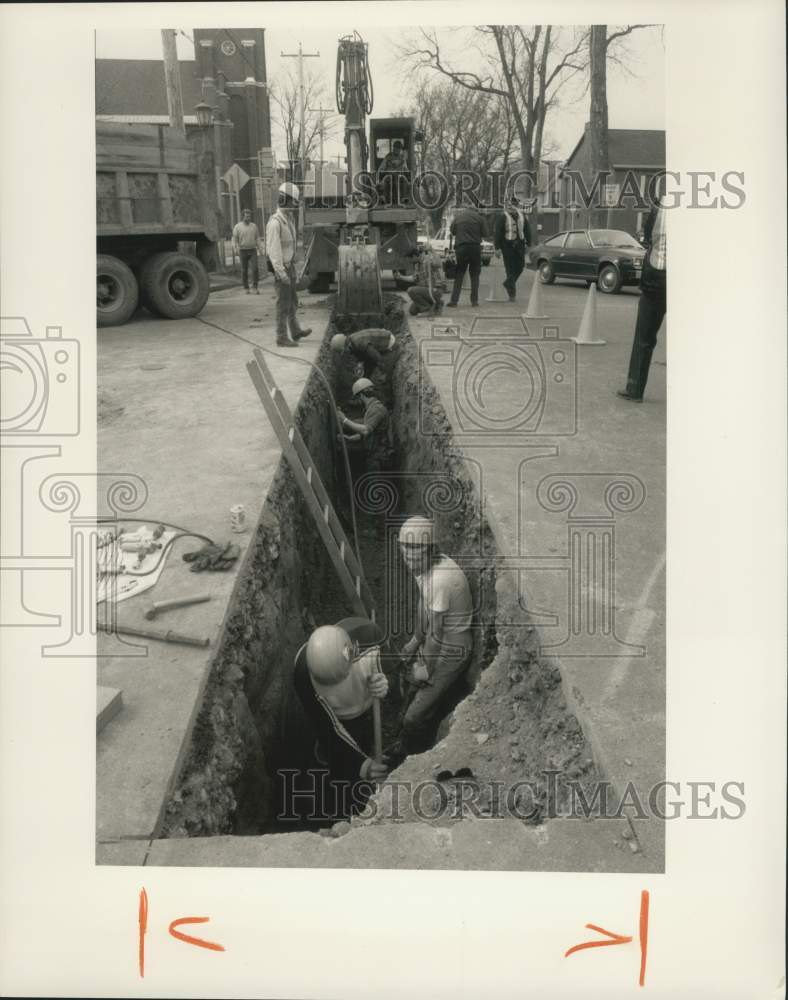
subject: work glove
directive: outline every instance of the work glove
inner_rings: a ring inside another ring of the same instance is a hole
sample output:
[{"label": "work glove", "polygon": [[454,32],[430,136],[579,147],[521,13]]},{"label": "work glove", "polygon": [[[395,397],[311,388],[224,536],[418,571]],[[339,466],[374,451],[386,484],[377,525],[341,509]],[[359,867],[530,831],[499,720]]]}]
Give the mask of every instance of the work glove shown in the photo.
[{"label": "work glove", "polygon": [[201,549],[183,554],[184,561],[192,563],[190,568],[192,572],[200,572],[205,570],[216,571],[223,571],[229,569],[240,555],[240,546],[229,542],[224,545],[220,544],[206,543]]}]

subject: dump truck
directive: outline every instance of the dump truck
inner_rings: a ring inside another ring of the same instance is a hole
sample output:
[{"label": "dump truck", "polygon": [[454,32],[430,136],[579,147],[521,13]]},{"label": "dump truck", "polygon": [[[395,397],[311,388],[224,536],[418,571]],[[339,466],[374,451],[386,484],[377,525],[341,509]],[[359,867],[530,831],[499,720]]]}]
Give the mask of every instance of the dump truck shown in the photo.
[{"label": "dump truck", "polygon": [[[337,280],[339,311],[349,315],[382,314],[381,267],[397,273],[412,271],[412,254],[417,244],[417,223],[420,215],[409,188],[417,172],[416,146],[423,140],[414,118],[369,118],[369,137],[367,133],[367,120],[373,106],[373,89],[368,60],[368,46],[358,34],[339,39],[337,55],[336,92],[337,111],[345,117],[346,173],[344,193],[329,198],[305,199],[304,238],[310,292],[326,292],[331,281]],[[396,189],[375,190],[375,180],[387,154],[393,152],[395,142],[401,146],[407,166]]]},{"label": "dump truck", "polygon": [[168,126],[96,121],[97,298],[97,326],[125,324],[140,304],[157,316],[173,319],[195,316],[203,309],[209,294],[208,268],[213,264],[222,221],[217,204],[213,154],[202,146],[201,132],[189,137]]}]

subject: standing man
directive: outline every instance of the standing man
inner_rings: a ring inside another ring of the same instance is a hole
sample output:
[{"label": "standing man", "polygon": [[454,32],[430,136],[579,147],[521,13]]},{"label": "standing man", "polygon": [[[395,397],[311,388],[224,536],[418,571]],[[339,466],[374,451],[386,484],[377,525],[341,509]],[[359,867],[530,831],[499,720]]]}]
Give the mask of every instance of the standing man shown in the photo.
[{"label": "standing man", "polygon": [[352,386],[352,396],[364,405],[363,422],[354,421],[346,417],[342,411],[337,408],[337,415],[346,440],[350,442],[362,442],[366,457],[366,472],[380,472],[387,466],[389,457],[389,417],[385,405],[374,395],[374,385],[369,378],[360,378]]},{"label": "standing man", "polygon": [[515,301],[516,283],[524,268],[526,248],[531,244],[531,232],[529,224],[516,197],[511,196],[505,205],[504,212],[496,218],[494,229],[494,244],[498,255],[502,256],[507,278],[503,283],[510,302]]},{"label": "standing man", "polygon": [[252,212],[248,209],[244,209],[242,213],[242,220],[235,225],[232,234],[232,242],[240,257],[243,284],[246,294],[250,294],[249,281],[249,268],[250,262],[252,269],[252,281],[255,294],[259,294],[258,255],[258,250],[260,239],[258,228],[252,221]]},{"label": "standing man", "polygon": [[298,340],[311,334],[311,328],[301,329],[296,314],[298,303],[295,268],[294,264],[296,245],[295,215],[298,209],[300,195],[298,187],[287,181],[278,188],[278,209],[269,219],[266,229],[266,249],[269,265],[274,274],[276,295],[277,347],[296,347]]},{"label": "standing man", "polygon": [[470,206],[460,207],[455,215],[450,227],[450,232],[453,239],[456,261],[456,270],[453,288],[448,306],[457,307],[466,271],[470,273],[471,287],[471,306],[479,306],[479,280],[482,266],[481,253],[481,246],[483,235],[482,217],[479,211]]},{"label": "standing man", "polygon": [[641,293],[631,354],[626,389],[617,391],[618,396],[638,403],[642,402],[654,348],[657,342],[657,335],[666,312],[666,222],[664,206],[659,202],[653,206],[644,228],[644,240],[647,250],[644,260],[641,281]]},{"label": "standing man", "polygon": [[403,525],[399,535],[399,546],[405,565],[414,575],[420,594],[416,633],[401,651],[404,665],[415,659],[410,682],[415,693],[404,715],[397,756],[422,752],[429,746],[440,717],[450,707],[448,703],[469,664],[473,645],[471,625],[473,612],[472,596],[465,573],[452,559],[439,551],[434,539],[434,524],[431,519],[420,515],[409,518]]}]

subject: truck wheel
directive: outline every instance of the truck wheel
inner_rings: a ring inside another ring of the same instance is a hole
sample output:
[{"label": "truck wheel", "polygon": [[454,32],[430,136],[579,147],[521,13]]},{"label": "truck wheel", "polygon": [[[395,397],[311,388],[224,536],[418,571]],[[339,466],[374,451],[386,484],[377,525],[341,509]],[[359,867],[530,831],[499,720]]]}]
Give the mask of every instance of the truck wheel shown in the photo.
[{"label": "truck wheel", "polygon": [[108,255],[97,255],[97,327],[103,327],[123,324],[131,317],[137,307],[139,299],[139,290],[136,278],[130,268],[118,258]]},{"label": "truck wheel", "polygon": [[177,319],[192,317],[200,312],[208,299],[210,288],[208,275],[203,265],[196,257],[172,252],[153,254],[142,264],[141,281],[143,299],[147,306],[164,318]]},{"label": "truck wheel", "polygon": [[335,277],[333,272],[318,272],[308,286],[309,293],[314,294],[326,294],[330,292],[330,287]]}]

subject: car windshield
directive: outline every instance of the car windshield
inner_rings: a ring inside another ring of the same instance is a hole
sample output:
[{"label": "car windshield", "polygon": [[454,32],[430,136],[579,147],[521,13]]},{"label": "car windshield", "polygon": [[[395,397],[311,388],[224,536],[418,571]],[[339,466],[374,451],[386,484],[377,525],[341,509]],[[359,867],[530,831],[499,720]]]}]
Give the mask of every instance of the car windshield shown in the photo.
[{"label": "car windshield", "polygon": [[589,234],[592,244],[596,247],[636,248],[643,249],[640,245],[634,238],[624,231],[620,231],[604,229],[590,230]]}]

